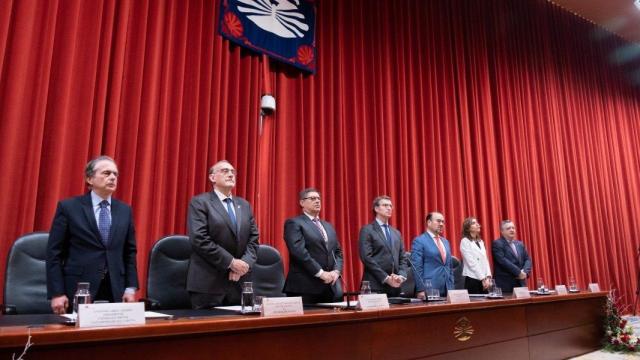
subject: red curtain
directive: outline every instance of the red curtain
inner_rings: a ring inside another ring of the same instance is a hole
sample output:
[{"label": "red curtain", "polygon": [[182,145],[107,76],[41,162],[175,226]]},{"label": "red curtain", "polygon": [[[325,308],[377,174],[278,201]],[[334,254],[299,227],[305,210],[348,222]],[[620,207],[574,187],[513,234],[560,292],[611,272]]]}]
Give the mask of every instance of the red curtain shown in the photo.
[{"label": "red curtain", "polygon": [[[480,218],[486,243],[499,236],[499,220],[512,218],[534,261],[533,277],[542,277],[553,286],[574,274],[582,287],[593,281],[619,289],[629,305],[636,288],[636,219],[640,218],[638,141],[640,128],[640,94],[630,74],[638,60],[620,61],[620,49],[628,44],[544,0],[465,1],[461,0],[352,1],[324,0],[317,2],[318,74],[309,76],[285,65],[264,62],[259,56],[231,44],[216,34],[219,0],[140,1],[0,1],[0,160],[4,170],[0,182],[0,253],[7,254],[14,239],[22,233],[48,229],[58,200],[85,191],[82,169],[88,159],[101,153],[114,156],[122,173],[117,196],[133,205],[138,235],[139,277],[145,283],[148,252],[156,239],[171,233],[186,233],[186,207],[192,195],[208,190],[207,168],[218,159],[229,159],[239,171],[238,195],[248,198],[255,208],[262,243],[273,245],[288,257],[282,237],[284,219],[298,214],[297,192],[304,187],[317,186],[323,194],[323,216],[336,226],[345,252],[345,278],[349,287],[357,287],[362,271],[357,244],[358,228],[371,220],[371,201],[375,195],[389,194],[395,202],[394,224],[403,232],[405,245],[424,230],[424,214],[433,209],[445,213],[447,234],[458,256],[461,220],[472,214]],[[276,113],[259,122],[259,97],[268,87],[278,101]]]}]

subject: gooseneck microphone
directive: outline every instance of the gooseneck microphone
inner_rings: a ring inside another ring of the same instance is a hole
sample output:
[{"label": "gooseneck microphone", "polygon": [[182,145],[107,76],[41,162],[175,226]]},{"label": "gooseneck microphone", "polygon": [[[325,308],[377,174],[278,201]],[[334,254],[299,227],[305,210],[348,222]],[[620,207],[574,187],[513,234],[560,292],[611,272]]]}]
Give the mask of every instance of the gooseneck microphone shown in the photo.
[{"label": "gooseneck microphone", "polygon": [[411,260],[410,256],[407,256],[406,258],[414,273],[414,279],[419,279],[423,291],[426,291],[426,287],[422,278],[422,274],[419,274],[417,270]]}]

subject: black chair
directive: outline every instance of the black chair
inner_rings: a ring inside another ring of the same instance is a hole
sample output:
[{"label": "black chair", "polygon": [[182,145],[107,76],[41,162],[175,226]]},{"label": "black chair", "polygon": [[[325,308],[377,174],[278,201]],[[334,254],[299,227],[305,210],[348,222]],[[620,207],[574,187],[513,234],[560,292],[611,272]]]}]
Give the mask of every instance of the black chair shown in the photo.
[{"label": "black chair", "polygon": [[416,293],[415,288],[416,290],[416,281],[413,267],[410,262],[411,252],[405,252],[404,256],[407,261],[407,279],[402,283],[401,288],[401,292],[400,296],[403,297],[414,298]]},{"label": "black chair", "polygon": [[188,237],[183,235],[170,235],[159,240],[155,243],[150,252],[149,258],[147,282],[147,298],[144,300],[148,309],[158,310],[177,309],[191,309],[190,297],[186,288],[187,273],[192,249]]},{"label": "black chair", "polygon": [[3,314],[43,314],[52,313],[50,302],[47,298],[46,267],[46,248],[49,234],[45,232],[37,232],[24,235],[19,238],[13,243],[7,259],[4,286],[4,304],[2,308]]},{"label": "black chair", "polygon": [[464,277],[462,274],[463,270],[463,265],[461,261],[456,257],[452,255],[452,263],[454,278],[454,289],[463,289],[465,288]]},{"label": "black chair", "polygon": [[285,280],[283,263],[280,254],[277,249],[266,245],[259,245],[257,253],[257,260],[252,269],[252,278],[254,294],[259,296],[274,297],[282,297],[286,295],[283,292]]}]

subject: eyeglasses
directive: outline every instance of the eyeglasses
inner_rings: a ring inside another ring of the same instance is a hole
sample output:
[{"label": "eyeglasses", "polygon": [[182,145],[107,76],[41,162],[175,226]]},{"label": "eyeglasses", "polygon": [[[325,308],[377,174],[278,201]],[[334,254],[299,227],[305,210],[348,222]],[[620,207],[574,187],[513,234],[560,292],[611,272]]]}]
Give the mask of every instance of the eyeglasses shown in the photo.
[{"label": "eyeglasses", "polygon": [[221,173],[226,175],[230,173],[234,175],[238,174],[237,173],[235,169],[227,168],[221,168],[223,169],[218,169],[217,172],[221,172]]},{"label": "eyeglasses", "polygon": [[305,200],[310,200],[312,201],[321,200],[321,197],[317,196],[309,196],[311,197],[306,197],[302,199]]}]

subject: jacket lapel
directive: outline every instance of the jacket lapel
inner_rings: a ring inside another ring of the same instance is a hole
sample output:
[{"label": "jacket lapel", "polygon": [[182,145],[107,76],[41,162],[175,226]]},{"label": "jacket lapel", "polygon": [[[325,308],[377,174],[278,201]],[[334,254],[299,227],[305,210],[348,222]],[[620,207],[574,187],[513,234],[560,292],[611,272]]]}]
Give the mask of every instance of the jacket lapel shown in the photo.
[{"label": "jacket lapel", "polygon": [[[439,247],[437,246],[434,238],[427,232],[426,233],[429,245],[427,246],[431,246],[431,248],[435,250],[437,260],[442,264],[445,265],[445,264],[442,260],[442,256],[441,256]],[[446,247],[441,236],[440,240],[444,249],[445,249],[445,257],[446,255]],[[445,259],[446,261],[446,256]]]},{"label": "jacket lapel", "polygon": [[90,193],[87,193],[81,200],[83,212],[84,214],[90,229],[94,235],[96,242],[101,245],[104,246],[103,242],[101,240],[101,236],[98,228],[92,203]]},{"label": "jacket lapel", "polygon": [[[215,211],[217,211],[220,217],[224,220],[226,224],[235,236],[237,237],[237,229],[232,223],[227,210],[218,197],[215,192],[216,191],[211,191],[210,202]],[[236,215],[236,221],[238,221],[237,213]]]},{"label": "jacket lapel", "polygon": [[[382,228],[378,223],[377,221],[372,222],[375,233],[378,235],[379,240],[382,242],[392,255],[393,255],[393,248],[389,246],[389,241],[387,241],[386,237]],[[391,229],[389,228],[390,233],[392,237],[391,244],[393,244],[393,235]]]},{"label": "jacket lapel", "polygon": [[116,231],[118,230],[118,226],[121,222],[121,217],[120,219],[121,211],[120,205],[112,196],[111,203],[111,225],[110,230],[109,241],[107,244],[107,248],[111,245],[116,237]]}]

